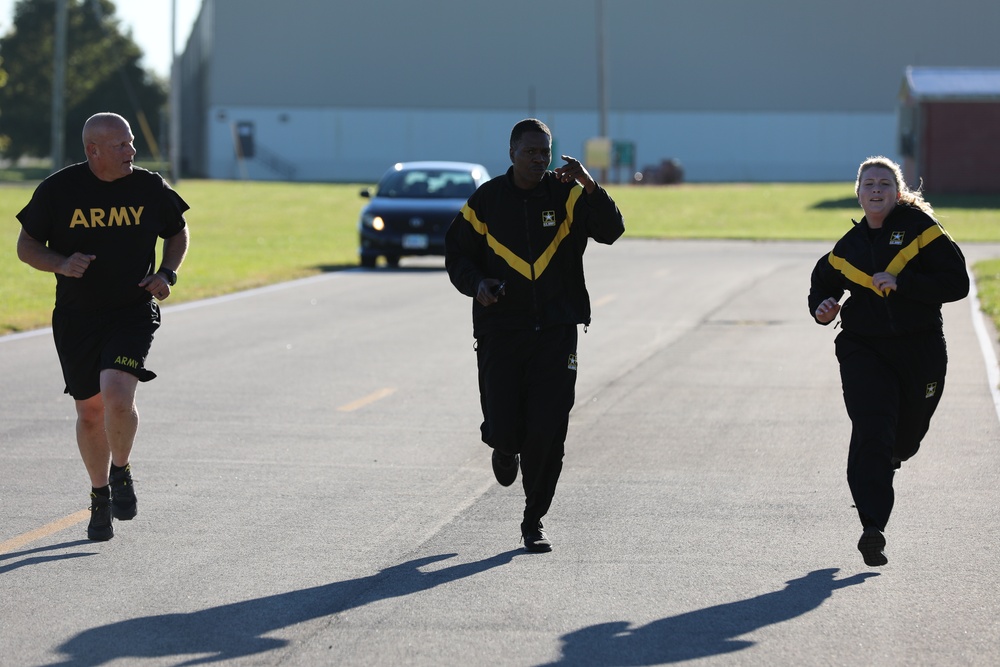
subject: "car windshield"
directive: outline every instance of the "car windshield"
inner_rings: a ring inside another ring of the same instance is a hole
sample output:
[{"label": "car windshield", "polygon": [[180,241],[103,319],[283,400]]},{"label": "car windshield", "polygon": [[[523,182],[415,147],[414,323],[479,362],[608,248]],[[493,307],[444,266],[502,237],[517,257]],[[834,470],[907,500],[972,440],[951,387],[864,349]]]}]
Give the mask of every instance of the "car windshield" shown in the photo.
[{"label": "car windshield", "polygon": [[411,169],[407,170],[394,171],[385,176],[379,184],[376,196],[392,198],[438,199],[467,199],[477,188],[472,174],[464,171]]}]

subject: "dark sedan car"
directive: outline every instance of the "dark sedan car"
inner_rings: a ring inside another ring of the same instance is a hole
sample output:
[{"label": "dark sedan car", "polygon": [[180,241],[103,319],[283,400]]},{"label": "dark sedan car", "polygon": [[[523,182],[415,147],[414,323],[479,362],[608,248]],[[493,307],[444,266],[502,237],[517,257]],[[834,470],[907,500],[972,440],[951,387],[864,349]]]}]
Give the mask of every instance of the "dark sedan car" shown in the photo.
[{"label": "dark sedan car", "polygon": [[383,256],[388,266],[397,266],[401,257],[421,255],[443,255],[446,231],[451,222],[474,191],[490,178],[483,165],[461,162],[427,161],[421,162],[396,163],[381,179],[374,193],[367,187],[360,194],[371,201],[362,209],[359,222],[359,255],[361,266],[374,267],[379,256]]}]

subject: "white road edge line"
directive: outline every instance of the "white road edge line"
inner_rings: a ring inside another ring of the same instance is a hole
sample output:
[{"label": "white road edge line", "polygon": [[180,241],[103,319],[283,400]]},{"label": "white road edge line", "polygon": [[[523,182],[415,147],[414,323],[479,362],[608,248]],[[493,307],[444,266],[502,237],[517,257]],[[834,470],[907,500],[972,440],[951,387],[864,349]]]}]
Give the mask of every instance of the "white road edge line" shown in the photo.
[{"label": "white road edge line", "polygon": [[967,267],[970,277],[970,288],[969,297],[973,326],[979,341],[986,368],[988,382],[998,420],[1000,420],[1000,369],[992,340],[984,323],[986,315],[981,309],[975,278],[971,270]]},{"label": "white road edge line", "polygon": [[[164,313],[188,310],[244,298],[258,294],[267,293],[298,286],[328,280],[340,274],[361,271],[360,268],[323,273],[299,279],[274,284],[190,302],[174,305],[160,306]],[[51,335],[51,327],[43,328],[0,336],[0,343],[8,342],[43,335]]]}]

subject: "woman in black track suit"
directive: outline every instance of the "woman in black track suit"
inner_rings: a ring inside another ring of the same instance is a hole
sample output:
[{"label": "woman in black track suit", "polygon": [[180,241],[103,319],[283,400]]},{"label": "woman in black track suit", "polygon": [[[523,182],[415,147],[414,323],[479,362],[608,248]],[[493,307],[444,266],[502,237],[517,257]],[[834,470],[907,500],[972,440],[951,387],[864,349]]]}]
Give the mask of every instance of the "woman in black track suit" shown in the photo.
[{"label": "woman in black track suit", "polygon": [[[893,478],[901,463],[916,454],[943,392],[947,361],[941,305],[964,298],[969,292],[969,278],[963,253],[934,218],[932,209],[919,192],[908,189],[898,164],[882,156],[866,159],[858,170],[856,193],[865,215],[812,270],[809,310],[817,322],[826,326],[840,314],[842,329],[835,342],[847,411],[853,425],[846,474],[863,529],[858,545],[867,566],[886,565],[884,532],[894,503]],[[851,296],[842,306],[838,303],[846,290]]]}]

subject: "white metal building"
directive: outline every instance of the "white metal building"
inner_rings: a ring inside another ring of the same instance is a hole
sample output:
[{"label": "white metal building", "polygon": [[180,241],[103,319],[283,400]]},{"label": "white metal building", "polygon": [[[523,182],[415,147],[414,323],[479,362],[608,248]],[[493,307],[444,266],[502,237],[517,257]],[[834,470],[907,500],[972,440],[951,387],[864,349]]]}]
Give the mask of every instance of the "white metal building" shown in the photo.
[{"label": "white metal building", "polygon": [[872,153],[897,157],[897,95],[902,74],[909,65],[1000,67],[995,29],[1000,23],[1000,4],[994,0],[907,0],[815,2],[796,0],[436,0],[427,3],[410,0],[205,0],[181,61],[182,161],[186,173],[208,177],[319,181],[374,181],[395,161],[422,159],[466,160],[484,164],[495,174],[507,169],[507,133],[518,119],[536,115],[553,129],[557,151],[582,157],[585,140],[600,135],[602,119],[612,140],[633,142],[636,168],[678,158],[688,181],[836,181],[852,179],[858,163]]}]

